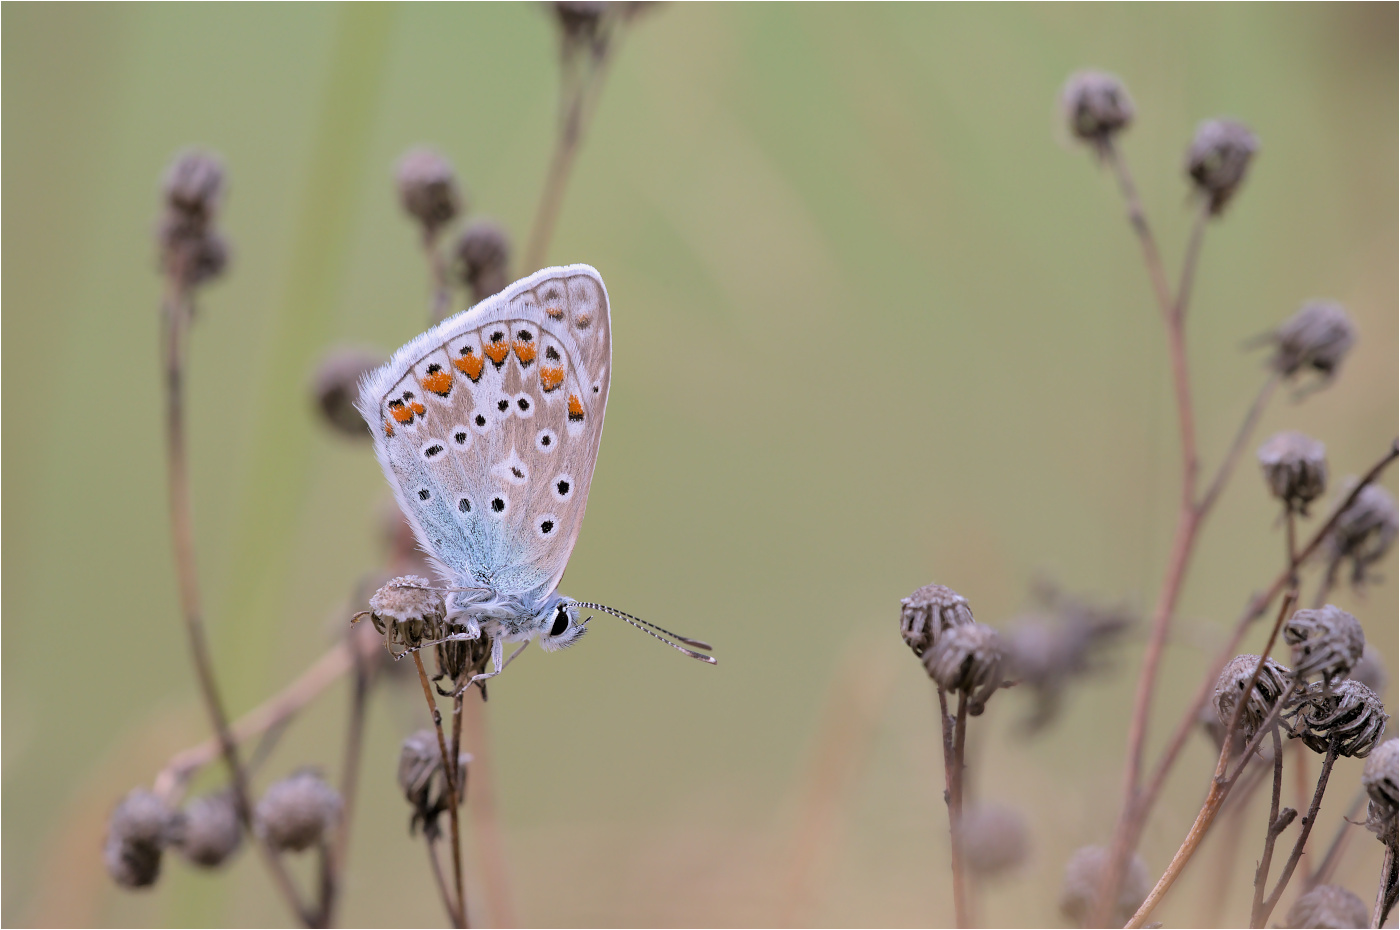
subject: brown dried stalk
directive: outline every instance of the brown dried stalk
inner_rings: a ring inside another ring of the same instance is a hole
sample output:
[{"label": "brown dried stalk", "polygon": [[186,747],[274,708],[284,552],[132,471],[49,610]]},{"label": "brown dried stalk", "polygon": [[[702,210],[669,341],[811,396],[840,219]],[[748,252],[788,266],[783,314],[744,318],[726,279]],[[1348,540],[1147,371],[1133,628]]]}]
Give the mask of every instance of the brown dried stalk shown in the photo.
[{"label": "brown dried stalk", "polygon": [[444,895],[444,902],[455,925],[461,929],[468,926],[461,851],[460,830],[460,815],[458,803],[457,770],[453,753],[449,752],[442,726],[442,715],[436,704],[431,686],[419,650],[413,650],[412,654],[436,733],[444,769],[444,774],[448,795],[447,799],[450,818],[454,884],[456,895],[454,901]]}]

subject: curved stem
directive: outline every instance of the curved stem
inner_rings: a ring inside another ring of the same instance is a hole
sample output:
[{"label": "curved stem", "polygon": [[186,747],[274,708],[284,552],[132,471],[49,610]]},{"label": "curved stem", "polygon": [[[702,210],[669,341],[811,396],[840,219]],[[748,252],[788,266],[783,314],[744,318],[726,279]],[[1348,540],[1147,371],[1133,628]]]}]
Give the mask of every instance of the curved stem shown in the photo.
[{"label": "curved stem", "polygon": [[1370,924],[1371,928],[1381,928],[1397,900],[1397,850],[1395,845],[1387,844],[1385,850],[1380,881]]},{"label": "curved stem", "polygon": [[949,784],[949,808],[952,870],[956,926],[960,928],[971,927],[971,923],[963,849],[962,829],[964,768],[968,695],[960,690],[953,732],[953,742]]},{"label": "curved stem", "polygon": [[1262,927],[1266,924],[1280,897],[1287,886],[1305,847],[1311,831],[1315,823],[1321,803],[1337,753],[1337,738],[1334,736],[1329,744],[1312,802],[1307,813],[1302,820],[1300,833],[1273,891],[1265,902],[1254,926]]},{"label": "curved stem", "polygon": [[1276,840],[1286,825],[1280,823],[1279,811],[1282,785],[1283,759],[1282,742],[1279,735],[1277,722],[1270,726],[1274,750],[1272,792],[1269,815],[1263,852],[1258,864],[1254,881],[1254,896],[1251,911],[1251,927],[1259,927],[1258,916],[1263,904],[1264,895]]},{"label": "curved stem", "polygon": [[449,753],[442,727],[442,715],[436,704],[420,652],[415,650],[412,654],[418,672],[421,685],[434,725],[444,769],[444,777],[447,788],[451,830],[454,882],[456,894],[455,909],[453,900],[445,898],[444,902],[456,926],[463,929],[468,926],[461,851],[457,781],[455,777],[456,767]]}]

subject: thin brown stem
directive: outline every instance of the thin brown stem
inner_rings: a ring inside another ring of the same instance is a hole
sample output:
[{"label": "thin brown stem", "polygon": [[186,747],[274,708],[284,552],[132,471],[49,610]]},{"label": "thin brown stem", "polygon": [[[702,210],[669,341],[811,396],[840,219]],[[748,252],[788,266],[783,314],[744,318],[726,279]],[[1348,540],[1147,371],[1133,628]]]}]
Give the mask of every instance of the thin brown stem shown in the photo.
[{"label": "thin brown stem", "polygon": [[1227,482],[1241,454],[1279,383],[1277,374],[1270,376],[1261,387],[1238,429],[1229,449],[1221,462],[1206,491],[1197,504],[1196,509],[1203,517],[1211,510]]},{"label": "thin brown stem", "polygon": [[179,283],[185,278],[182,269],[176,268],[168,278],[164,314],[168,496],[179,598],[191,654],[202,698],[229,773],[238,817],[268,867],[276,887],[302,923],[310,927],[314,919],[300,897],[280,857],[257,838],[253,830],[252,811],[247,778],[229,722],[215,674],[204,627],[195,550],[185,433],[184,376],[189,326],[194,308],[188,288]]},{"label": "thin brown stem", "polygon": [[1109,138],[1103,148],[1104,157],[1114,171],[1127,209],[1129,221],[1140,242],[1145,262],[1157,301],[1164,320],[1169,320],[1173,315],[1173,304],[1164,264],[1130,172],[1115,142]]},{"label": "thin brown stem", "polygon": [[438,244],[440,230],[424,228],[422,239],[422,246],[430,275],[432,287],[432,295],[429,314],[430,324],[435,324],[444,319],[451,305],[451,290],[446,263]]},{"label": "thin brown stem", "polygon": [[456,909],[451,898],[445,898],[444,902],[456,925],[463,928],[468,926],[461,851],[458,799],[454,760],[450,756],[442,726],[442,716],[434,698],[431,686],[419,652],[415,650],[412,654],[434,726],[444,768],[444,775],[447,787],[450,819]]},{"label": "thin brown stem", "polygon": [[1337,756],[1337,738],[1333,736],[1324,760],[1312,802],[1307,813],[1302,819],[1300,833],[1273,891],[1265,902],[1262,909],[1252,926],[1263,927],[1267,922],[1278,901],[1289,882],[1305,847],[1311,831],[1315,823],[1334,762]]},{"label": "thin brown stem", "polygon": [[957,709],[953,732],[953,742],[949,784],[949,807],[952,872],[956,925],[961,928],[972,927],[964,862],[962,829],[964,769],[968,695],[960,690],[958,697]]},{"label": "thin brown stem", "polygon": [[1251,927],[1258,927],[1257,916],[1262,906],[1276,840],[1286,824],[1281,824],[1279,812],[1281,798],[1283,771],[1283,751],[1277,722],[1270,727],[1274,749],[1272,791],[1270,809],[1263,852],[1258,864],[1254,881],[1254,894],[1251,912]]},{"label": "thin brown stem", "polygon": [[516,925],[506,851],[495,803],[492,758],[484,698],[464,701],[463,714],[466,739],[473,758],[471,765],[472,789],[468,798],[473,820],[473,838],[481,871],[490,922],[496,927],[512,927]]},{"label": "thin brown stem", "polygon": [[1174,317],[1177,325],[1183,325],[1189,304],[1206,227],[1211,216],[1209,201],[1203,201],[1197,212],[1187,244],[1183,259],[1182,269],[1174,304]]},{"label": "thin brown stem", "polygon": [[360,643],[367,640],[373,649],[377,641],[353,627],[348,633],[354,658],[354,672],[351,682],[351,704],[348,721],[341,777],[342,812],[333,841],[325,856],[325,877],[322,883],[321,915],[324,926],[333,926],[347,862],[353,812],[357,798],[360,764],[363,752],[363,740],[369,693],[373,678],[372,657]]},{"label": "thin brown stem", "polygon": [[1205,899],[1201,918],[1197,922],[1198,927],[1224,926],[1223,914],[1229,892],[1233,885],[1233,879],[1239,847],[1244,832],[1243,823],[1249,802],[1264,779],[1264,766],[1255,766],[1248,769],[1222,805],[1221,814],[1230,818],[1217,833],[1221,838],[1214,867],[1210,869],[1211,885]]},{"label": "thin brown stem", "polygon": [[437,888],[454,926],[462,925],[457,913],[456,907],[446,881],[438,855],[436,846],[437,836],[436,832],[430,832],[425,829],[424,834],[425,847]]},{"label": "thin brown stem", "polygon": [[1386,920],[1397,899],[1397,850],[1394,844],[1386,844],[1380,881],[1370,923],[1371,928],[1380,928]]}]

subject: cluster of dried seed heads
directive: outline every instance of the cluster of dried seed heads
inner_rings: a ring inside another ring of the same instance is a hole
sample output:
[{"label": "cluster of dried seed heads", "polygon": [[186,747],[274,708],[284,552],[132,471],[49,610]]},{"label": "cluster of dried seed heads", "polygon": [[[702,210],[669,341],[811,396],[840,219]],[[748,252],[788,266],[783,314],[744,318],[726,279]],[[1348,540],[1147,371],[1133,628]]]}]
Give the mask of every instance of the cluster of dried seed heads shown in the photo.
[{"label": "cluster of dried seed heads", "polygon": [[1285,624],[1282,631],[1285,642],[1292,646],[1293,673],[1300,682],[1319,676],[1325,681],[1349,677],[1354,666],[1360,661],[1366,645],[1361,623],[1351,614],[1330,604],[1321,608],[1298,610]]},{"label": "cluster of dried seed heads", "polygon": [[1257,455],[1270,493],[1279,500],[1292,512],[1306,515],[1308,505],[1325,492],[1327,479],[1327,466],[1324,444],[1297,431],[1286,431],[1274,435],[1259,448]]},{"label": "cluster of dried seed heads", "polygon": [[215,227],[224,192],[225,174],[221,160],[212,153],[196,149],[180,152],[167,170],[163,184],[164,210],[157,231],[162,269],[183,287],[190,288],[203,284],[221,275],[228,265],[229,245]]},{"label": "cluster of dried seed heads", "polygon": [[180,831],[180,815],[169,807],[165,801],[146,789],[138,788],[128,793],[117,806],[110,818],[104,846],[104,862],[109,874],[116,883],[128,888],[150,887],[159,878],[163,850],[178,838]]}]

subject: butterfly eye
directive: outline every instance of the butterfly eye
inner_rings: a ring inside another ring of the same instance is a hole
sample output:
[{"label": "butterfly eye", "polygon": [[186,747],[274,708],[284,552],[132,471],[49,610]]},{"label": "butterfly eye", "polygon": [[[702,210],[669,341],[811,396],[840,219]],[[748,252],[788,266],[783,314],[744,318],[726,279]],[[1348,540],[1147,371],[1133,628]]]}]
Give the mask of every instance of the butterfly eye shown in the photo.
[{"label": "butterfly eye", "polygon": [[567,610],[562,603],[557,609],[554,621],[549,633],[550,637],[558,637],[568,630],[569,620]]}]

